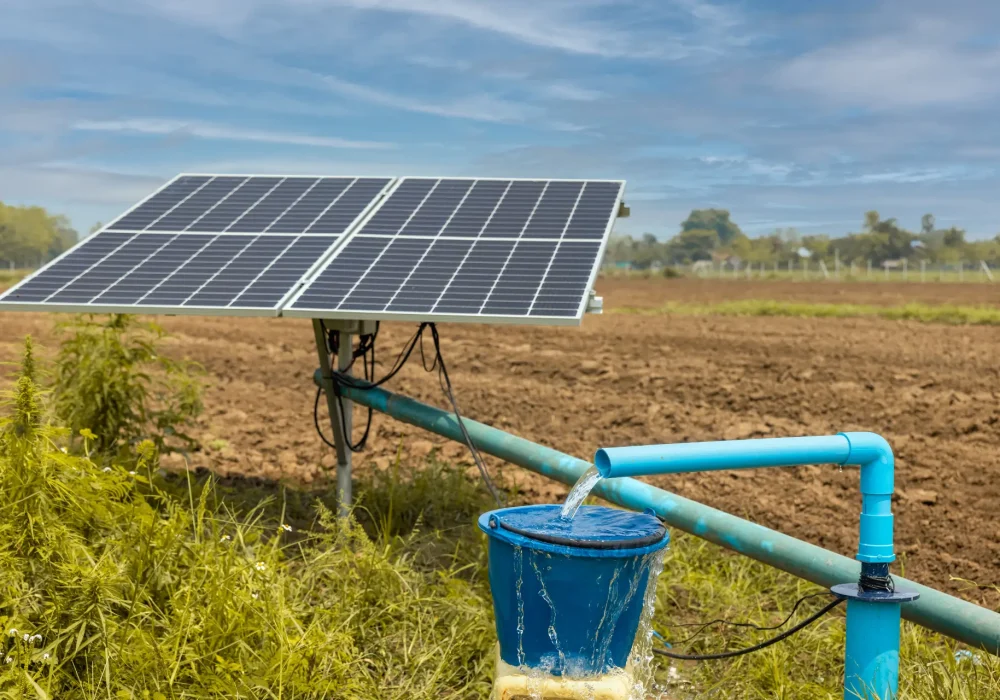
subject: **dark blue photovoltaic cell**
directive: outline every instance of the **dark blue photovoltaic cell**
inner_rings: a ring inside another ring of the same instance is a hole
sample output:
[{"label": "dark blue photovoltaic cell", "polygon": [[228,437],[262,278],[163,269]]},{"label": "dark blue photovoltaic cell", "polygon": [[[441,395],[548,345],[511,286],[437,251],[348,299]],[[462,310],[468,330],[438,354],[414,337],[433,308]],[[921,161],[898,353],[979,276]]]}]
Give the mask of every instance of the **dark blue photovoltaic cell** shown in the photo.
[{"label": "dark blue photovoltaic cell", "polygon": [[577,318],[586,299],[603,240],[615,215],[622,184],[617,182],[442,179],[416,178],[403,180],[373,216],[292,304],[291,309],[365,314],[404,313],[475,317],[550,317]]},{"label": "dark blue photovoltaic cell", "polygon": [[235,177],[217,177],[205,184],[157,221],[148,226],[145,230],[156,231],[181,231],[203,215],[207,213],[215,204],[226,197],[244,182],[245,178]]},{"label": "dark blue photovoltaic cell", "polygon": [[208,282],[184,302],[184,306],[226,306],[242,293],[275,259],[279,258],[295,239],[287,236],[272,236],[264,235],[255,238],[216,272]]},{"label": "dark blue photovoltaic cell", "polygon": [[165,278],[147,294],[135,302],[140,306],[180,306],[228,262],[253,240],[254,236],[186,234],[181,238],[196,237],[202,245],[187,261]]},{"label": "dark blue photovoltaic cell", "polygon": [[292,206],[315,184],[315,179],[309,178],[287,178],[279,182],[269,191],[267,195],[254,204],[225,230],[240,233],[259,233],[263,232]]},{"label": "dark blue photovoltaic cell", "polygon": [[131,212],[120,218],[106,228],[110,230],[124,230],[135,231],[142,230],[165,214],[211,180],[211,176],[184,176],[177,179],[137,207]]},{"label": "dark blue photovoltaic cell", "polygon": [[307,192],[266,229],[268,233],[299,233],[307,231],[312,224],[338,199],[351,184],[351,180],[344,178],[327,178],[316,182]]},{"label": "dark blue photovoltaic cell", "polygon": [[389,178],[367,178],[252,176],[199,176],[179,177],[108,228],[110,230],[137,232],[154,231],[162,232],[227,233],[343,234],[391,182]]},{"label": "dark blue photovoltaic cell", "polygon": [[402,182],[363,227],[359,233],[370,234],[395,235],[406,223],[414,212],[434,188],[436,181],[425,179],[415,179]]},{"label": "dark blue photovoltaic cell", "polygon": [[585,187],[564,235],[565,238],[583,238],[600,240],[604,236],[611,216],[617,215],[614,205],[619,193],[620,187],[619,183],[589,182]]},{"label": "dark blue photovoltaic cell", "polygon": [[503,237],[516,238],[520,236],[533,212],[545,186],[544,182],[530,181],[513,181],[502,200],[493,213],[490,220],[485,226],[481,235],[485,237]]},{"label": "dark blue photovoltaic cell", "polygon": [[112,307],[236,308],[248,308],[277,311],[278,302],[298,287],[303,276],[337,240],[338,236],[310,236],[173,233],[131,233],[101,232],[90,238],[20,288],[12,290],[0,303],[42,302],[55,305],[88,305],[96,311]]},{"label": "dark blue photovoltaic cell", "polygon": [[220,201],[209,211],[184,229],[202,232],[219,232],[224,231],[273,188],[278,184],[281,178],[249,178],[241,184],[226,197]]},{"label": "dark blue photovoltaic cell", "polygon": [[214,237],[207,235],[151,234],[139,234],[144,238],[162,241],[162,245],[151,256],[90,301],[96,304],[123,305],[131,305],[136,303],[201,250]]},{"label": "dark blue photovoltaic cell", "polygon": [[534,241],[520,240],[516,245],[504,268],[481,311],[486,314],[505,315],[528,315],[558,243],[549,241]]},{"label": "dark blue photovoltaic cell", "polygon": [[295,239],[279,258],[241,293],[231,305],[235,307],[249,307],[266,308],[273,307],[291,290],[297,287],[302,277],[321,257],[332,243],[336,240],[336,236],[302,236]]},{"label": "dark blue photovoltaic cell", "polygon": [[555,181],[549,183],[536,209],[522,235],[526,238],[561,238],[583,189],[583,182],[561,182]]},{"label": "dark blue photovoltaic cell", "polygon": [[356,237],[350,241],[330,262],[309,286],[298,300],[297,306],[306,308],[333,309],[337,307],[383,251],[390,243],[392,239],[377,237]]},{"label": "dark blue photovoltaic cell", "polygon": [[595,266],[600,248],[600,243],[561,241],[532,308],[532,315],[553,316],[574,316],[578,313],[585,295],[589,291],[587,286],[589,278]]},{"label": "dark blue photovoltaic cell", "polygon": [[448,239],[441,238],[435,241],[426,255],[418,264],[393,301],[386,307],[387,311],[407,312],[411,313],[430,312],[473,245],[473,241]]},{"label": "dark blue photovoltaic cell", "polygon": [[416,261],[420,259],[431,245],[431,241],[427,239],[412,239],[398,238],[393,240],[387,248],[359,282],[348,294],[340,305],[341,309],[349,310],[354,309],[385,308],[413,269]]},{"label": "dark blue photovoltaic cell", "polygon": [[449,220],[472,186],[472,182],[441,180],[428,196],[417,211],[398,234],[402,236],[435,236]]},{"label": "dark blue photovoltaic cell", "polygon": [[505,181],[495,181],[483,180],[475,183],[462,205],[442,232],[442,236],[478,237],[506,191],[509,183]]},{"label": "dark blue photovoltaic cell", "polygon": [[70,283],[80,275],[132,238],[133,234],[106,232],[101,232],[87,238],[75,248],[51,265],[37,273],[3,296],[3,301],[14,302],[41,302]]},{"label": "dark blue photovoltaic cell", "polygon": [[324,212],[314,224],[308,229],[307,233],[343,233],[363,211],[379,194],[388,183],[389,179],[369,178],[360,178],[350,186],[331,208]]},{"label": "dark blue photovoltaic cell", "polygon": [[435,313],[450,314],[478,314],[481,307],[486,300],[493,283],[501,273],[508,257],[516,242],[507,240],[480,240],[475,242],[474,246],[442,295],[435,308]]}]

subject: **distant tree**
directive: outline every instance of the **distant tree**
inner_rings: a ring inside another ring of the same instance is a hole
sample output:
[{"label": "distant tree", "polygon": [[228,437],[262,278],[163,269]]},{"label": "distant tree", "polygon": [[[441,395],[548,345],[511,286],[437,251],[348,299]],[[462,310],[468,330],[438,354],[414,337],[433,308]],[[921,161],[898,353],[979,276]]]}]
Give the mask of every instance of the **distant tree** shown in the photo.
[{"label": "distant tree", "polygon": [[681,225],[682,232],[711,230],[716,232],[718,240],[721,245],[727,245],[742,232],[738,225],[730,219],[730,211],[721,209],[696,209],[691,212],[688,217]]},{"label": "distant tree", "polygon": [[78,235],[65,217],[51,215],[42,207],[19,207],[0,204],[0,260],[14,266],[33,266],[59,255],[76,241]]},{"label": "distant tree", "polygon": [[670,257],[682,262],[691,262],[711,259],[713,250],[719,246],[720,240],[717,231],[710,229],[691,229],[684,230],[670,241],[667,246],[668,253]]},{"label": "distant tree", "polygon": [[96,223],[90,227],[88,234],[92,234],[98,231],[103,227],[103,223],[102,222],[98,222]]},{"label": "distant tree", "polygon": [[965,245],[965,231],[956,227],[952,227],[944,232],[943,242],[944,246],[951,248],[957,248]]},{"label": "distant tree", "polygon": [[921,233],[926,235],[932,233],[935,229],[935,225],[936,221],[934,215],[930,213],[926,213],[921,219]]},{"label": "distant tree", "polygon": [[870,210],[865,213],[864,222],[864,226],[865,230],[870,232],[875,230],[880,221],[880,216],[878,212],[874,210]]}]

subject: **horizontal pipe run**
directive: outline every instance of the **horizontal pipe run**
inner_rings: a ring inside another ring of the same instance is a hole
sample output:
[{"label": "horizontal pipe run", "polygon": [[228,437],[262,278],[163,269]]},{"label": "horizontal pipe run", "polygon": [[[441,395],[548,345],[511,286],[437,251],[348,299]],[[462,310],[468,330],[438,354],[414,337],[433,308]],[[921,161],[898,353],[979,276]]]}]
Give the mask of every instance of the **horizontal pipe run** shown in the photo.
[{"label": "horizontal pipe run", "polygon": [[851,445],[847,438],[841,435],[815,437],[774,438],[605,448],[598,450],[595,456],[595,464],[604,478],[609,478],[731,469],[796,466],[806,464],[845,464],[851,454]]},{"label": "horizontal pipe run", "polygon": [[[652,508],[667,524],[825,587],[859,580],[860,562],[633,479],[624,478],[599,482],[594,491],[609,501],[634,510]],[[918,591],[920,599],[901,608],[904,618],[969,645],[1000,656],[1000,614],[912,581],[896,578],[900,585]],[[592,464],[464,417],[465,426],[478,450],[571,486]],[[381,389],[357,389],[344,386],[344,397],[404,422],[461,443],[462,435],[454,414]]]}]

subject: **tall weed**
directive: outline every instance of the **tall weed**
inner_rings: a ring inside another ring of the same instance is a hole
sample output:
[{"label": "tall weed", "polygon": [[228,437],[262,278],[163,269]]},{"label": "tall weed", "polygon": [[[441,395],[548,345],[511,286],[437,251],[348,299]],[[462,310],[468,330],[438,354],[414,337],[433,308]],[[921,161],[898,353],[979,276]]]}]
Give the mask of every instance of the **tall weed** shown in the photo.
[{"label": "tall weed", "polygon": [[131,315],[115,314],[100,322],[87,317],[76,317],[58,327],[64,334],[56,360],[54,393],[56,415],[76,435],[84,427],[95,433],[93,448],[104,454],[132,451],[143,439],[151,439],[160,452],[193,447],[198,443],[185,431],[202,411],[201,388],[194,375],[195,365],[173,360],[159,353],[157,346],[165,332],[154,323],[141,322]]}]

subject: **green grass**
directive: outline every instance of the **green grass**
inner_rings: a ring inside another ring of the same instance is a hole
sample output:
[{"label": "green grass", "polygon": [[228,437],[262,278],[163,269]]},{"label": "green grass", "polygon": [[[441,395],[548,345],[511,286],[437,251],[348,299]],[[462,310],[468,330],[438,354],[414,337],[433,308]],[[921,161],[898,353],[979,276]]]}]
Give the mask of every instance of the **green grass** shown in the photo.
[{"label": "green grass", "polygon": [[0,269],[0,291],[17,283],[33,272],[35,270],[23,269],[10,270],[8,269]]},{"label": "green grass", "polygon": [[[676,533],[658,587],[657,627],[679,652],[704,653],[743,648],[773,636],[778,632],[758,632],[720,624],[711,626],[691,644],[675,645],[699,628],[669,626],[696,623],[722,618],[766,626],[779,624],[790,612],[792,603],[807,594],[823,592],[819,587],[694,537]],[[842,696],[843,653],[845,638],[843,605],[793,637],[756,653],[729,660],[702,662],[678,662],[678,680],[673,684],[683,697],[723,697],[737,699],[839,700]],[[900,697],[909,700],[974,700],[1000,697],[1000,660],[984,653],[956,657],[961,645],[904,620],[901,637]],[[805,602],[794,619],[802,619],[830,600],[824,596]]]},{"label": "green grass", "polygon": [[[15,698],[288,698],[486,699],[489,695],[495,639],[487,576],[484,537],[475,526],[475,516],[493,506],[483,488],[460,469],[434,459],[408,465],[398,457],[386,471],[372,470],[357,481],[358,503],[350,520],[333,518],[334,496],[328,489],[305,491],[254,478],[215,478],[204,471],[175,473],[158,470],[154,442],[141,442],[133,453],[98,454],[96,437],[85,428],[74,444],[32,378],[41,373],[27,352],[21,374],[0,413],[0,627],[0,696]],[[654,627],[680,651],[703,652],[745,646],[772,634],[716,625],[686,645],[693,628],[676,626],[723,618],[775,625],[801,595],[821,590],[799,579],[697,539],[675,534],[660,580]],[[671,666],[658,658],[655,673],[672,698],[726,697],[740,700],[840,698],[844,633],[841,610],[789,640],[736,660]],[[912,625],[903,624],[902,697],[915,700],[1000,698],[1000,660],[983,654],[958,661],[958,645]],[[809,600],[800,617],[822,604]]]},{"label": "green grass", "polygon": [[965,325],[1000,325],[1000,307],[945,305],[935,305],[916,303],[894,306],[792,302],[761,300],[744,300],[705,304],[683,303],[670,303],[657,308],[622,307],[609,309],[610,313],[647,315],[736,316],[772,316],[818,318],[879,318],[893,320],[908,320],[929,323]]}]

